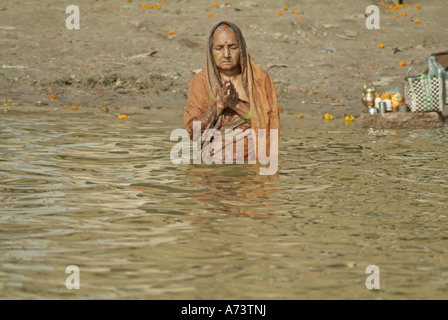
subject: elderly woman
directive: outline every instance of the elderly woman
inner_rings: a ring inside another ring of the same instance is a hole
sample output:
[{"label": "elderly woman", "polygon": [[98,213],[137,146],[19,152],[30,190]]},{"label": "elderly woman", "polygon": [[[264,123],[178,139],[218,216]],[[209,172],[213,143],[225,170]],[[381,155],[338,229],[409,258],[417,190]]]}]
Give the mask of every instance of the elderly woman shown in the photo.
[{"label": "elderly woman", "polygon": [[[263,150],[268,158],[270,150],[278,156],[278,130],[280,126],[276,92],[271,78],[267,72],[252,60],[247,50],[245,41],[239,27],[229,22],[223,21],[214,26],[211,30],[207,45],[205,69],[195,75],[190,84],[188,95],[188,103],[185,110],[184,119],[185,126],[190,135],[194,140],[194,132],[200,130],[201,135],[205,132],[214,132],[218,131],[222,134],[222,138],[202,136],[201,143],[202,151],[207,145],[214,150],[208,153],[210,156],[232,161],[240,159],[244,156],[244,160],[257,159]],[[270,137],[272,129],[277,129],[272,147]],[[236,147],[239,140],[244,140],[244,151]],[[266,129],[266,136],[257,134],[260,129]],[[231,135],[230,140],[227,134]]]}]

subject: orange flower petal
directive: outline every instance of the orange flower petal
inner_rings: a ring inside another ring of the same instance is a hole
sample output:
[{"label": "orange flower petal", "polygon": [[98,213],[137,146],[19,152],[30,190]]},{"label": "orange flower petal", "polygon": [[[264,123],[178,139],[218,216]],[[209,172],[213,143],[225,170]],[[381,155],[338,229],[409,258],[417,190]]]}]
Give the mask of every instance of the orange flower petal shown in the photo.
[{"label": "orange flower petal", "polygon": [[415,7],[415,10],[420,10],[421,9],[421,5],[417,4]]},{"label": "orange flower petal", "polygon": [[406,66],[406,63],[403,61],[401,61],[399,65],[402,67]]},{"label": "orange flower petal", "polygon": [[381,44],[378,44],[378,48],[383,49],[381,48],[385,48],[384,47],[383,43],[379,43]]},{"label": "orange flower petal", "polygon": [[170,35],[174,35],[175,33],[175,31],[171,30],[169,30],[168,33]]}]

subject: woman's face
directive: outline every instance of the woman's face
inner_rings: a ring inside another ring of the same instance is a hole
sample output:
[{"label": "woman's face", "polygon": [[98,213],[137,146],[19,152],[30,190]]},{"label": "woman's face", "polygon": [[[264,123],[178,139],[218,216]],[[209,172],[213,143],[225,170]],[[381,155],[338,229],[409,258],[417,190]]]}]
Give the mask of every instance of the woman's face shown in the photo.
[{"label": "woman's face", "polygon": [[229,71],[234,69],[239,68],[240,50],[236,35],[233,31],[227,30],[223,30],[215,33],[213,37],[214,40],[212,50],[214,61],[219,70],[224,71]]}]

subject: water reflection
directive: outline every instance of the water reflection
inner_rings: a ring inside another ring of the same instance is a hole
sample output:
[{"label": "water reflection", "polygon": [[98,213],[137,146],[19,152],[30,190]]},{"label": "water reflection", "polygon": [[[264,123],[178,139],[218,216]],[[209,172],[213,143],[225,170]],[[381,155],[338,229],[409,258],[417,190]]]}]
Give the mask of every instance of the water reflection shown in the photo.
[{"label": "water reflection", "polygon": [[200,202],[204,206],[217,213],[235,216],[267,217],[272,214],[281,210],[281,206],[272,203],[271,198],[276,196],[275,190],[278,185],[278,174],[272,175],[258,175],[259,167],[254,165],[225,165],[199,166],[189,165],[184,170],[187,174],[190,181],[201,190],[194,193],[191,197],[192,201]]}]

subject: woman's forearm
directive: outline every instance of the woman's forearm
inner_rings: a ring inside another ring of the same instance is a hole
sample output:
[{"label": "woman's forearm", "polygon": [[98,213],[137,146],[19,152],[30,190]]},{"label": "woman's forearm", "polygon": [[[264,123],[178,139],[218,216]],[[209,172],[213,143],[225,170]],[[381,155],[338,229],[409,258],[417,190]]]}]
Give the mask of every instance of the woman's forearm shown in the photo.
[{"label": "woman's forearm", "polygon": [[212,104],[206,111],[195,118],[190,122],[188,130],[192,135],[193,131],[193,122],[198,121],[201,123],[201,132],[202,134],[211,122],[215,121],[216,115],[217,115],[216,104]]},{"label": "woman's forearm", "polygon": [[244,103],[240,101],[236,106],[236,107],[232,109],[242,118],[246,120],[250,120],[250,106],[249,106]]}]

